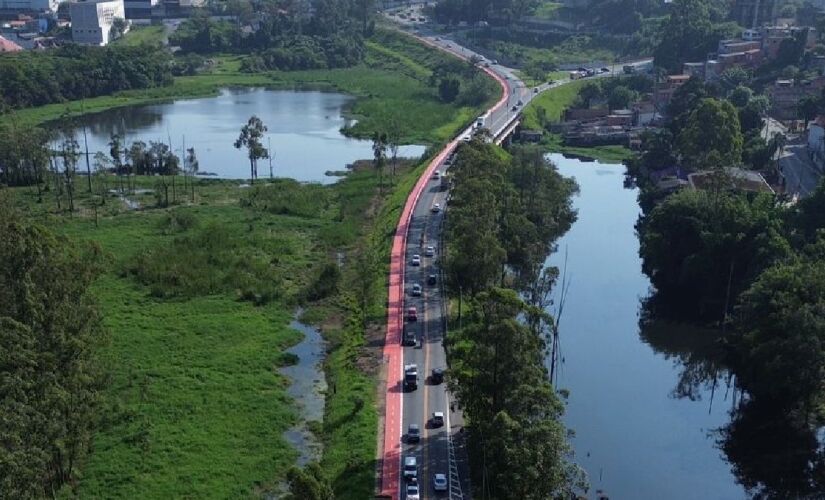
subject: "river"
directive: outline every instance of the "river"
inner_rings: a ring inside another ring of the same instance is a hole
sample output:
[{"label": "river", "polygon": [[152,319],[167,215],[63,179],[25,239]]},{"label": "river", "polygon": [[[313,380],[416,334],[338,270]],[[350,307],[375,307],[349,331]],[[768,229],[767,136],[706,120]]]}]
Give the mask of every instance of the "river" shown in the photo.
[{"label": "river", "polygon": [[[223,91],[216,97],[178,100],[163,104],[128,106],[87,115],[78,119],[80,125],[86,124],[90,155],[100,150],[108,154],[111,134],[118,133],[129,143],[139,140],[168,142],[180,157],[183,146],[195,148],[201,171],[215,174],[220,178],[249,178],[249,164],[245,151],[233,147],[241,128],[252,115],[260,117],[268,129],[263,141],[264,148],[271,142],[274,176],[313,182],[330,183],[338,179],[324,174],[328,171],[341,171],[353,161],[373,158],[371,141],[351,139],[342,135],[339,129],[352,122],[344,115],[353,98],[343,94],[317,91],[273,91],[261,89],[233,89]],[[400,148],[399,157],[419,157],[424,151],[424,146],[405,146]],[[269,161],[264,159],[259,161],[258,174],[260,178],[269,178]],[[84,148],[82,130],[78,127],[76,134],[80,147]]]},{"label": "river", "polygon": [[719,446],[719,429],[728,424],[733,392],[720,382],[710,403],[713,386],[702,379],[696,384],[684,384],[693,375],[691,357],[702,353],[702,346],[713,345],[711,334],[684,327],[657,326],[640,333],[641,301],[650,295],[650,282],[642,272],[634,226],[640,213],[636,190],[624,188],[624,166],[581,161],[551,154],[562,175],[576,177],[581,192],[574,200],[579,219],[559,242],[558,250],[547,261],[563,270],[567,254],[566,276],[570,283],[560,321],[562,362],[556,387],[570,390],[564,422],[574,431],[575,461],[587,470],[592,493],[601,488],[612,499],[734,499],[747,497]]}]

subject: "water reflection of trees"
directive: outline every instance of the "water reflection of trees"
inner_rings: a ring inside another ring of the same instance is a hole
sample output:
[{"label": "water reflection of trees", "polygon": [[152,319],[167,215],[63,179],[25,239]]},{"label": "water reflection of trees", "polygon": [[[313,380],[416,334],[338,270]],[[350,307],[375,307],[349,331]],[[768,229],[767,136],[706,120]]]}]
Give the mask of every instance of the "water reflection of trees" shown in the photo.
[{"label": "water reflection of trees", "polygon": [[639,322],[641,339],[679,367],[679,376],[671,397],[700,400],[702,395],[710,393],[709,405],[722,403],[729,406],[730,421],[716,432],[718,436],[717,445],[725,454],[739,483],[745,487],[750,497],[761,499],[825,499],[825,448],[813,424],[796,415],[778,414],[769,402],[759,404],[740,392],[735,385],[735,376],[725,364],[725,354],[719,331],[664,319],[673,317],[654,298],[643,300]]},{"label": "water reflection of trees", "polygon": [[[81,117],[75,118],[74,121],[78,130],[85,124],[89,135],[107,138],[116,133],[123,137],[128,137],[154,127],[161,123],[163,119],[163,113],[158,106],[127,106],[129,107],[118,108],[104,112],[91,114]],[[59,128],[59,122],[53,122],[53,128]]]}]

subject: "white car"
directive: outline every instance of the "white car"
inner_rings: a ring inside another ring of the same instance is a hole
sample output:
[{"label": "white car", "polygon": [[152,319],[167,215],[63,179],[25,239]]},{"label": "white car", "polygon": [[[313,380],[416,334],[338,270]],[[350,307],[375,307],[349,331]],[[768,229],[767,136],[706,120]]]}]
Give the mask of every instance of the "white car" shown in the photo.
[{"label": "white car", "polygon": [[434,246],[427,246],[425,249],[424,255],[427,257],[433,257],[435,253],[435,249]]},{"label": "white car", "polygon": [[433,487],[436,492],[444,492],[448,491],[448,480],[446,475],[442,473],[436,473],[433,477]]},{"label": "white car", "polygon": [[421,264],[421,259],[420,255],[416,254],[415,254],[412,256],[411,263],[412,266],[420,266]]},{"label": "white car", "polygon": [[419,485],[416,483],[410,483],[406,485],[406,500],[419,500],[420,498],[419,489]]},{"label": "white car", "polygon": [[441,211],[441,207],[439,203],[435,203],[432,207],[431,211],[434,213],[437,213]]}]

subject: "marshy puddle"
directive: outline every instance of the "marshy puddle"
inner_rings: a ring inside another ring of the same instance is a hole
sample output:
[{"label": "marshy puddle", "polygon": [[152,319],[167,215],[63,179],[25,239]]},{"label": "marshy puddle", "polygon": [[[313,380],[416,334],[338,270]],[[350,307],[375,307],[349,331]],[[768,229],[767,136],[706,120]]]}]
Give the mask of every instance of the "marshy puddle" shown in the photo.
[{"label": "marshy puddle", "polygon": [[300,453],[297,462],[301,467],[311,461],[317,461],[321,458],[322,446],[319,438],[309,429],[309,422],[320,424],[323,420],[325,404],[324,394],[327,388],[323,370],[323,362],[326,350],[326,345],[319,331],[313,327],[294,320],[289,326],[305,335],[303,340],[286,351],[298,357],[297,364],[280,369],[282,374],[292,380],[287,392],[298,404],[301,420],[298,424],[285,432],[285,439]]}]

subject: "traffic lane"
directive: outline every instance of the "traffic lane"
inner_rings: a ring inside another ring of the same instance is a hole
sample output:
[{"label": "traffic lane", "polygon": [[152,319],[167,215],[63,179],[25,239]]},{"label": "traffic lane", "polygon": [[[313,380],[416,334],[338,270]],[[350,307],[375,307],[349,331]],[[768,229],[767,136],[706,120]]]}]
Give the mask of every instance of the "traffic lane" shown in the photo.
[{"label": "traffic lane", "polygon": [[[421,297],[412,297],[411,290],[414,282],[425,286],[428,258],[424,256],[424,249],[429,243],[428,236],[431,232],[429,221],[430,211],[435,198],[431,186],[424,189],[413,211],[408,231],[407,250],[408,259],[405,286],[407,290],[406,307],[416,306],[419,318],[416,322],[406,322],[407,328],[414,328],[417,335],[421,340],[418,346],[405,348],[405,364],[416,363],[419,371],[419,385],[417,389],[406,393],[404,399],[403,426],[402,433],[406,435],[410,424],[419,424],[423,437],[426,437],[426,425],[428,412],[428,402],[424,380],[429,372],[428,357],[426,350],[426,343],[432,310],[426,304],[425,298],[426,290]],[[418,458],[419,478],[419,485],[423,493],[430,487],[430,469],[429,450],[426,445],[407,443],[404,456],[414,455]],[[417,253],[421,259],[421,266],[411,266],[412,257]],[[406,491],[406,483],[402,481],[402,490],[399,495],[404,498]]]}]

